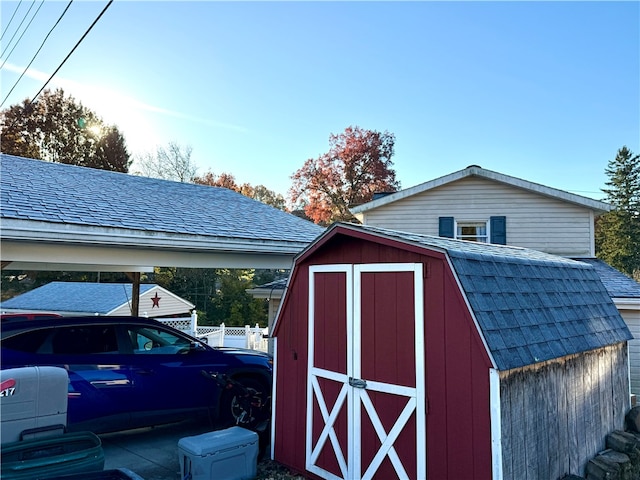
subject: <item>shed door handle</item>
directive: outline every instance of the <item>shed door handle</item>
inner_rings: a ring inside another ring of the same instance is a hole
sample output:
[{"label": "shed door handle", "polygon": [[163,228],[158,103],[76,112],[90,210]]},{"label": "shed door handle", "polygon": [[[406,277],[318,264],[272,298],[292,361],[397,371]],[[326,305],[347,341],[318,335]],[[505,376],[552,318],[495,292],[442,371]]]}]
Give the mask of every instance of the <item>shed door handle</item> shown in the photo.
[{"label": "shed door handle", "polygon": [[349,377],[349,385],[356,388],[366,389],[367,383],[366,385],[366,380]]}]

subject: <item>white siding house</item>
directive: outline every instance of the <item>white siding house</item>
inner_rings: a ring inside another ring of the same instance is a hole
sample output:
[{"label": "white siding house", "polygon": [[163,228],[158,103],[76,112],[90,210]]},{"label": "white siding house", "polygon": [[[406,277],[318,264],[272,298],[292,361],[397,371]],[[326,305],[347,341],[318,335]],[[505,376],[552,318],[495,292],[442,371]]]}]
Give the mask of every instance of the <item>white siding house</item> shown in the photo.
[{"label": "white siding house", "polygon": [[484,226],[487,240],[491,239],[492,218],[504,218],[506,242],[494,242],[523,247],[567,257],[584,257],[595,256],[594,235],[594,218],[610,209],[610,205],[602,202],[504,175],[474,166],[463,170],[383,197],[350,209],[363,224],[422,234],[448,236],[441,232],[441,218],[453,219],[453,236],[461,239],[460,230],[467,225],[473,228]]},{"label": "white siding house", "polygon": [[640,396],[640,298],[623,301],[614,301],[623,318],[627,324],[634,338],[629,343],[629,355],[631,364],[630,369],[630,374],[631,392]]},{"label": "white siding house", "polygon": [[634,337],[629,343],[631,391],[640,395],[640,284],[595,257],[595,219],[612,208],[606,203],[484,169],[476,165],[401,191],[381,196],[368,203],[352,208],[352,213],[362,222],[367,225],[414,233],[445,237],[476,240],[522,247],[579,260],[593,265]]}]

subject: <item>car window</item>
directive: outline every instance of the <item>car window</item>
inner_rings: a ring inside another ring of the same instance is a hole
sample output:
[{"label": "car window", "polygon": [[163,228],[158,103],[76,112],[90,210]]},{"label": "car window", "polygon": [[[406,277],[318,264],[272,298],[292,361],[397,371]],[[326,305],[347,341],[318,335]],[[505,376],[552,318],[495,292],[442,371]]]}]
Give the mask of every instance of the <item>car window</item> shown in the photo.
[{"label": "car window", "polygon": [[50,329],[40,329],[26,332],[6,338],[2,340],[2,347],[8,349],[28,353],[35,353],[39,351],[52,330]]},{"label": "car window", "polygon": [[127,327],[128,335],[132,343],[134,354],[164,354],[185,353],[185,349],[189,348],[191,342],[187,339],[165,330],[153,327],[143,326],[133,326]]},{"label": "car window", "polygon": [[57,328],[52,340],[52,352],[55,354],[69,354],[73,355],[88,354],[99,354],[118,353],[117,337],[114,326],[104,325],[87,325],[85,326],[77,326]]}]

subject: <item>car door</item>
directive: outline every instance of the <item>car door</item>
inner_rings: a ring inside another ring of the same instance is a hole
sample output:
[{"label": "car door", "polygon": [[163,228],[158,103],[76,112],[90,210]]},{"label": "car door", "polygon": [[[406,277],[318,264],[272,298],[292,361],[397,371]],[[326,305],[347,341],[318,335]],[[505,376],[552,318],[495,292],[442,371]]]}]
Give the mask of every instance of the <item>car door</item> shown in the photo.
[{"label": "car door", "polygon": [[128,338],[132,348],[127,360],[130,367],[135,395],[135,401],[132,407],[141,422],[156,418],[164,421],[173,417],[180,418],[195,410],[208,408],[214,406],[217,400],[218,387],[212,379],[202,374],[203,369],[208,372],[225,371],[228,367],[221,353],[204,347],[192,348],[192,338],[161,326],[135,324],[123,325],[124,337]]},{"label": "car door", "polygon": [[125,428],[129,422],[129,411],[127,406],[132,400],[133,391],[129,368],[120,360],[114,325],[72,325],[30,330],[3,341],[3,350],[7,349],[11,350],[11,362],[18,366],[33,365],[62,367],[67,370],[69,377],[69,389],[67,415],[68,430],[88,430],[99,431]]},{"label": "car door", "polygon": [[69,373],[70,381],[68,415],[71,430],[86,429],[98,431],[115,430],[127,427],[131,418],[128,406],[133,399],[133,387],[130,370],[127,364],[122,362],[117,341],[116,327],[107,323],[91,325],[79,325],[56,328],[51,340],[52,358],[59,364],[64,363]]}]

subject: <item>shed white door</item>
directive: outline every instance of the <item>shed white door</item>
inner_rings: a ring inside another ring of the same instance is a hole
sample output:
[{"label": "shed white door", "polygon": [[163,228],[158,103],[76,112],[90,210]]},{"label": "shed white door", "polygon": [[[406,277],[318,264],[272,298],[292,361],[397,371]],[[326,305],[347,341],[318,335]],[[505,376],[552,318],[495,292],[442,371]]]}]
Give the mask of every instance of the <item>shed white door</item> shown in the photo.
[{"label": "shed white door", "polygon": [[425,379],[422,264],[355,264],[310,266],[309,279],[309,341],[307,406],[306,468],[320,477],[330,479],[391,478],[426,479],[426,438]]}]

